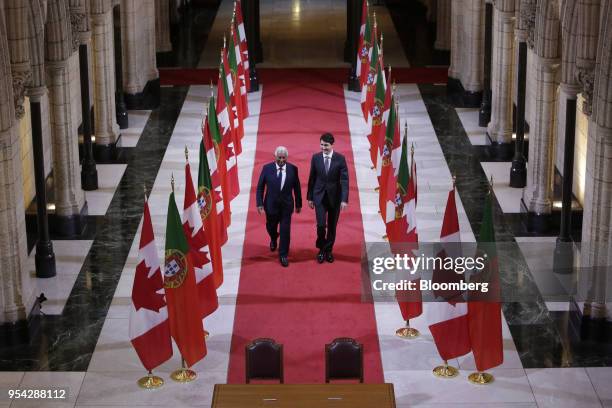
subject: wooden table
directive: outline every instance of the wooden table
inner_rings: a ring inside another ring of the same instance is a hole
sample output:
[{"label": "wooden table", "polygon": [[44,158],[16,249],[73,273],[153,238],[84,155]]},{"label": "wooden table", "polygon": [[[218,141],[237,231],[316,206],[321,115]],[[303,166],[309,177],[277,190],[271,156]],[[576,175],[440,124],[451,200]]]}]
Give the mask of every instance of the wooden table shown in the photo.
[{"label": "wooden table", "polygon": [[340,408],[395,408],[395,401],[393,384],[339,384],[304,384],[300,385],[284,384],[215,384],[211,408],[254,408],[261,407],[282,408],[286,407],[295,408],[317,408],[321,407]]}]

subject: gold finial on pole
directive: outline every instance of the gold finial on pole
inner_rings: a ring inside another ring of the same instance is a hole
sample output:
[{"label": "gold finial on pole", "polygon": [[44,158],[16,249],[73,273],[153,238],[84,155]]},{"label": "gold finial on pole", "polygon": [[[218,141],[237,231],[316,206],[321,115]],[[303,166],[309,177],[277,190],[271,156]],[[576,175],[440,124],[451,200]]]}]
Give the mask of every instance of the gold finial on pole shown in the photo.
[{"label": "gold finial on pole", "polygon": [[407,121],[405,121],[404,132],[404,136],[407,137],[407,132],[408,126]]},{"label": "gold finial on pole", "polygon": [[227,48],[226,47],[227,39],[226,40],[226,36],[224,33],[223,42],[223,49]]},{"label": "gold finial on pole", "polygon": [[174,193],[175,187],[174,189],[175,185],[175,182],[173,172],[171,175],[171,185],[172,193]]},{"label": "gold finial on pole", "polygon": [[[391,64],[390,66],[389,64],[388,71],[389,78],[391,78],[391,74],[392,70]],[[395,81],[393,82],[394,84],[395,86]]]},{"label": "gold finial on pole", "polygon": [[452,185],[453,189],[455,189],[456,183],[456,179],[457,179],[456,175],[453,175],[452,178]]},{"label": "gold finial on pole", "polygon": [[187,164],[189,161],[189,153],[187,145],[185,145],[184,151]]},{"label": "gold finial on pole", "polygon": [[414,142],[412,142],[411,147],[411,155],[414,156],[414,149],[415,151],[414,146]]},{"label": "gold finial on pole", "polygon": [[493,189],[493,174],[492,176],[491,174],[489,183],[488,188],[488,194],[491,194]]},{"label": "gold finial on pole", "polygon": [[380,54],[384,53],[383,52],[383,34],[381,31],[380,38]]},{"label": "gold finial on pole", "polygon": [[[213,82],[211,78],[210,81],[210,86],[211,98],[215,96],[214,95]],[[210,104],[210,100],[209,98],[209,102]]]}]

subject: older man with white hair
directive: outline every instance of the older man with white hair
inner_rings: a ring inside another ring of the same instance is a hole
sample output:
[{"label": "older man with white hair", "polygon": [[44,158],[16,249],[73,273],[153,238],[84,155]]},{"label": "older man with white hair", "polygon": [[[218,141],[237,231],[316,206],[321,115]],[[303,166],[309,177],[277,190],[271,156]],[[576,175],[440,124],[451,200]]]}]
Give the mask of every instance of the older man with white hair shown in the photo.
[{"label": "older man with white hair", "polygon": [[274,151],[274,162],[264,165],[260,174],[256,194],[257,209],[260,214],[266,212],[266,228],[270,238],[269,249],[274,252],[277,247],[277,240],[280,235],[279,254],[279,259],[282,266],[287,268],[290,238],[291,218],[293,211],[300,213],[302,204],[301,190],[297,166],[287,163],[288,153],[287,147],[279,146]]}]

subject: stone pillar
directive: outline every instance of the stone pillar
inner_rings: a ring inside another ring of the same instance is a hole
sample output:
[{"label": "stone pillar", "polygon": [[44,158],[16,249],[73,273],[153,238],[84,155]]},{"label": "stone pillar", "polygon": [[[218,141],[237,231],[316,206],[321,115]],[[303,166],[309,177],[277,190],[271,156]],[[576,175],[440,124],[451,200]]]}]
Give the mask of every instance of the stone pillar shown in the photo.
[{"label": "stone pillar", "polygon": [[71,96],[69,82],[69,67],[68,60],[62,61],[47,61],[46,66],[48,80],[49,98],[51,118],[53,156],[53,169],[56,224],[56,230],[60,235],[71,236],[79,234],[82,228],[81,217],[82,209],[86,214],[86,205],[84,193],[81,188],[78,149],[78,139],[72,127],[72,119]]},{"label": "stone pillar", "polygon": [[449,79],[458,80],[462,62],[462,54],[460,50],[462,41],[461,28],[463,21],[462,9],[463,5],[463,0],[455,0],[450,2],[451,16],[450,38],[451,42],[451,53],[450,64],[448,73]]},{"label": "stone pillar", "polygon": [[447,51],[451,49],[451,0],[437,0],[437,14],[436,35],[436,39],[433,47],[438,50],[443,50]]},{"label": "stone pillar", "polygon": [[123,64],[123,80],[125,101],[128,109],[153,109],[159,106],[159,80],[156,65],[155,40],[155,17],[154,0],[121,0],[121,25]]},{"label": "stone pillar", "polygon": [[[549,59],[535,55],[537,68],[535,80],[536,86],[535,117],[531,129],[529,143],[529,157],[527,173],[527,185],[523,193],[523,200],[529,212],[539,216],[551,213],[552,205],[553,163],[555,136],[555,121],[557,101],[557,82],[556,78],[560,65],[558,59]],[[541,229],[537,225],[535,229]]]},{"label": "stone pillar", "polygon": [[[582,298],[585,302],[584,314],[596,319],[607,318],[609,322],[612,317],[612,308],[610,280],[610,267],[612,260],[612,219],[610,215],[612,210],[612,114],[612,52],[609,46],[612,42],[612,32],[609,28],[612,24],[612,2],[605,1],[596,22],[601,22],[598,38],[593,39],[597,44],[596,66],[594,70],[594,82],[592,100],[592,114],[589,119],[588,134],[585,195],[583,209],[581,264],[587,273],[586,283]],[[585,55],[578,53],[577,62],[578,68],[580,58]],[[582,15],[587,10],[581,10]],[[583,90],[583,96],[587,97]]]},{"label": "stone pillar", "polygon": [[4,12],[4,7],[0,7],[0,257],[2,261],[0,265],[0,324],[13,324],[26,318],[26,314],[22,296],[22,275],[27,257],[22,175],[20,153],[20,147],[15,114],[12,77]]},{"label": "stone pillar", "polygon": [[156,44],[156,52],[167,52],[172,51],[172,45],[170,41],[170,5],[169,0],[155,0],[155,22]]},{"label": "stone pillar", "polygon": [[586,174],[585,199],[583,215],[582,234],[581,264],[584,269],[583,273],[588,277],[582,283],[580,290],[581,300],[585,300],[585,307],[584,314],[594,318],[606,318],[606,286],[610,269],[607,265],[610,265],[610,245],[612,241],[612,226],[610,214],[612,207],[612,128],[597,124],[590,121],[589,126]]},{"label": "stone pillar", "polygon": [[[468,24],[465,28],[466,32],[466,44],[460,44],[460,47],[466,47],[466,56],[464,70],[464,79],[462,82],[465,90],[472,94],[477,93],[481,93],[483,89],[483,69],[485,8],[485,4],[484,0],[467,0],[467,13],[469,13]],[[478,105],[480,104],[480,100],[478,100]]]},{"label": "stone pillar", "polygon": [[96,138],[96,147],[111,148],[116,142],[120,133],[119,127],[116,122],[116,115],[115,92],[116,87],[115,76],[113,35],[113,15],[112,9],[102,14],[91,14],[93,37],[93,45],[94,113],[94,134]]},{"label": "stone pillar", "polygon": [[493,56],[491,86],[492,94],[491,119],[487,127],[487,133],[492,143],[497,147],[501,157],[511,157],[512,129],[512,93],[514,73],[514,33],[515,19],[514,10],[500,10],[498,1],[493,10],[494,22],[493,26],[494,30]]}]

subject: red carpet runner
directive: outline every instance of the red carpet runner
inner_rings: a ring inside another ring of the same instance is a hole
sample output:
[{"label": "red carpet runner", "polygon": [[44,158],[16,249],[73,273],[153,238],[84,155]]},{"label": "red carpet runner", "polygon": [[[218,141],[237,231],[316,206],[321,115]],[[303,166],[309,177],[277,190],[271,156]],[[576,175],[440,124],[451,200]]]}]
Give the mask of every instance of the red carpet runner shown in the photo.
[{"label": "red carpet runner", "polygon": [[[337,337],[352,337],[364,345],[364,362],[365,382],[381,384],[384,380],[373,304],[362,303],[360,271],[361,252],[364,236],[342,82],[325,70],[276,70],[273,75],[262,75],[263,93],[254,170],[235,317],[228,376],[228,383],[245,383],[244,346],[256,337],[271,337],[284,345],[284,370],[286,383],[323,383],[325,376],[324,345]],[[346,156],[349,169],[350,190],[348,210],[340,215],[334,251],[336,262],[319,265],[316,261],[315,235],[316,231],[314,211],[309,208],[305,200],[311,155],[319,151],[319,136],[326,131],[332,132],[336,138],[335,150]],[[274,148],[279,145],[287,146],[289,153],[288,161],[298,166],[304,203],[302,213],[293,215],[288,269],[281,267],[278,261],[278,252],[270,252],[268,236],[265,229],[265,216],[257,214],[255,207],[255,190],[261,166],[273,160]]]}]

